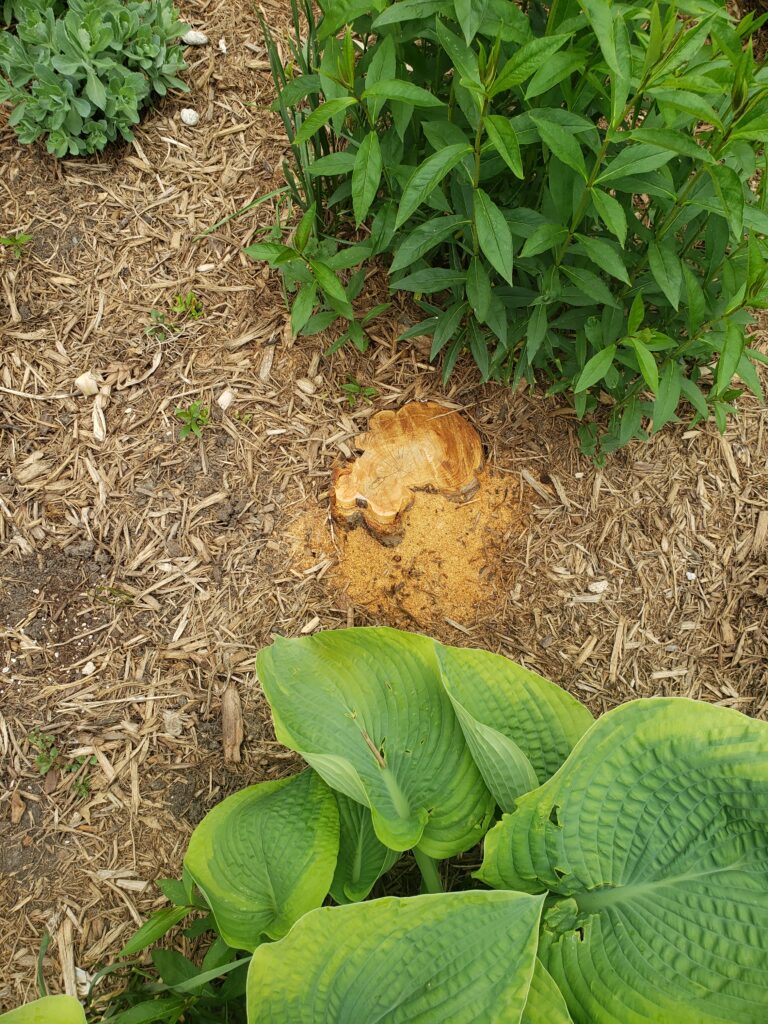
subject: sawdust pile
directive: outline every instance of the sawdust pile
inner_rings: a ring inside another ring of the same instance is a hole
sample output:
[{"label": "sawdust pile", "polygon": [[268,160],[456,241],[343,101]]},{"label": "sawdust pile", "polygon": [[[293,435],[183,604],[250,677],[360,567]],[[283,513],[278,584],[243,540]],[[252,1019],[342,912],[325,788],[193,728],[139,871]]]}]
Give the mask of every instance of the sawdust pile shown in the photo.
[{"label": "sawdust pile", "polygon": [[297,569],[304,571],[325,561],[329,562],[322,578],[342,608],[366,610],[377,623],[426,631],[447,624],[460,627],[472,627],[488,605],[496,601],[510,584],[511,561],[506,555],[520,544],[527,526],[528,500],[516,478],[485,471],[480,478],[480,488],[471,500],[460,504],[437,494],[418,492],[404,518],[403,540],[395,547],[384,546],[363,527],[347,530],[332,525],[326,509],[306,510],[288,529]]}]

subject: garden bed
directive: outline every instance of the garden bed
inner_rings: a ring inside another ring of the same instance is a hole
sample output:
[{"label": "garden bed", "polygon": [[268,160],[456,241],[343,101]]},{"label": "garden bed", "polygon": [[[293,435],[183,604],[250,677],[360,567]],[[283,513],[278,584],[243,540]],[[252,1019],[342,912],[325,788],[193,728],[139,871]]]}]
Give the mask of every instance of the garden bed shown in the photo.
[{"label": "garden bed", "polygon": [[[601,711],[639,695],[674,694],[703,698],[764,719],[768,697],[768,413],[747,397],[724,438],[711,426],[670,426],[648,446],[633,445],[598,470],[579,454],[572,417],[555,401],[478,382],[475,367],[461,364],[446,390],[419,346],[395,342],[408,311],[395,308],[376,324],[374,347],[366,358],[344,350],[326,361],[321,341],[291,343],[278,278],[240,254],[272,215],[267,204],[200,240],[200,232],[281,183],[282,125],[268,110],[273,90],[252,4],[223,0],[217,4],[187,3],[182,14],[209,34],[212,45],[190,53],[190,95],[166,100],[143,122],[133,145],[112,148],[102,159],[54,161],[40,147],[20,148],[5,120],[0,128],[0,234],[22,230],[34,238],[22,260],[0,254],[0,873],[4,910],[0,936],[0,1010],[34,995],[37,951],[46,929],[54,937],[44,972],[54,992],[108,960],[159,898],[153,879],[177,874],[191,828],[215,801],[246,783],[285,775],[296,759],[276,744],[253,670],[254,654],[276,633],[288,635],[347,624],[393,624],[428,631],[442,641],[497,650],[552,678]],[[439,551],[428,531],[440,499],[427,497],[410,512],[431,552],[418,567],[418,530],[402,549],[372,549],[369,537],[334,538],[326,519],[331,470],[354,452],[354,439],[373,412],[428,397],[458,408],[480,431],[495,489],[475,518],[458,506],[454,553],[470,548],[469,557]],[[220,716],[220,694],[231,681],[242,698],[246,733],[241,764],[224,763]],[[152,309],[168,315],[176,294],[199,296],[204,314],[164,337],[146,333]],[[76,773],[38,770],[31,736],[53,736],[64,760],[96,756]],[[179,438],[174,410],[198,400],[212,410],[201,440]],[[73,384],[88,369],[99,375],[110,394],[86,398]],[[342,386],[352,380],[376,393],[352,406]],[[177,116],[184,105],[200,112],[200,126],[185,129]],[[263,5],[272,24],[282,24],[282,4]],[[224,413],[216,401],[229,389],[235,400]]]}]

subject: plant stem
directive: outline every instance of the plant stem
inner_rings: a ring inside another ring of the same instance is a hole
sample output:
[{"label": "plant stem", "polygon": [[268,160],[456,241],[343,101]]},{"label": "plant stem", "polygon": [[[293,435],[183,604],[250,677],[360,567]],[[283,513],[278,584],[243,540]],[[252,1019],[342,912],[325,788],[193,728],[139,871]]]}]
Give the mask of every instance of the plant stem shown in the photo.
[{"label": "plant stem", "polygon": [[414,847],[413,854],[422,876],[424,887],[427,893],[435,894],[444,892],[436,862],[417,848]]}]

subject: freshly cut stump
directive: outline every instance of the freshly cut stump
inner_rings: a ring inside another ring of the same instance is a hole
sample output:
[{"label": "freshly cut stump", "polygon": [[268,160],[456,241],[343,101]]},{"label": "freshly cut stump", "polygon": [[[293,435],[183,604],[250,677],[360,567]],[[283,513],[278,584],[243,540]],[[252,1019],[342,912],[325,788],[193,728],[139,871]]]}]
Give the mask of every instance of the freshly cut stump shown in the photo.
[{"label": "freshly cut stump", "polygon": [[483,451],[478,432],[458,413],[434,402],[420,403],[412,402],[395,411],[382,411],[371,418],[368,431],[356,438],[356,446],[364,452],[356,461],[335,471],[331,500],[333,519],[345,526],[364,524],[375,537],[384,544],[397,544],[401,538],[403,513],[413,504],[415,491],[428,491],[456,501],[467,500],[479,487],[478,475],[483,468]]}]

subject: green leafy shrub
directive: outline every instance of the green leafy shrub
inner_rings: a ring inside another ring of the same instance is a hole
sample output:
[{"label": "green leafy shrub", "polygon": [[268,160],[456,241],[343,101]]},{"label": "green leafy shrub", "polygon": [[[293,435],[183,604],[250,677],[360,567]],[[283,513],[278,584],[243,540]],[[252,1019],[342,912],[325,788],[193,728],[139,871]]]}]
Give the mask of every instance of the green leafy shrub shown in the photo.
[{"label": "green leafy shrub", "polygon": [[[247,251],[282,268],[292,300],[293,329],[310,333],[346,319],[343,337],[365,351],[365,328],[352,307],[367,263],[376,256],[389,263],[390,289],[413,293],[426,316],[411,332],[431,335],[447,379],[461,353],[468,349],[486,380],[547,382],[549,393],[568,395],[580,420],[582,444],[588,453],[602,455],[671,421],[684,399],[698,421],[713,414],[721,430],[740,390],[733,377],[761,396],[754,360],[767,359],[746,344],[747,308],[767,305],[765,142],[768,137],[768,73],[753,57],[751,37],[762,22],[752,14],[736,23],[722,4],[709,0],[635,6],[600,0],[554,0],[549,8],[532,2],[526,15],[510,0],[382,0],[366,4],[321,0],[322,18],[317,24],[308,3],[303,6],[304,30],[295,0],[291,62],[284,66],[265,24],[280,110],[294,158],[286,173],[296,199],[314,214],[285,244],[256,244]],[[600,440],[593,414],[607,404]]]},{"label": "green leafy shrub", "polygon": [[169,88],[186,88],[177,75],[186,67],[178,38],[184,29],[170,0],[68,0],[66,7],[43,0],[23,3],[5,0],[4,15],[7,21],[15,20],[15,26],[0,33],[0,102],[9,102],[14,107],[9,120],[22,143],[31,143],[44,136],[48,151],[58,157],[95,153],[119,137],[130,141],[142,109],[153,93],[164,96]]},{"label": "green leafy shrub", "polygon": [[[162,980],[144,990],[157,1009],[134,1007],[126,1020],[243,1020],[213,1010],[227,985],[244,997],[249,1024],[313,1024],[325,1020],[398,1022],[417,1019],[425,1024],[501,1021],[517,1024],[667,1024],[760,1024],[768,996],[768,725],[722,707],[682,698],[640,699],[620,706],[597,720],[568,692],[496,654],[444,646],[421,636],[384,628],[359,628],[276,642],[258,656],[258,674],[280,741],[303,756],[309,767],[298,775],[249,787],[219,803],[195,829],[186,854],[183,880],[160,883],[173,905],[157,911],[121,951],[127,957],[149,946],[192,911],[207,913],[197,928],[213,927],[218,936],[200,969],[173,951],[155,950],[152,959]],[[387,892],[402,891],[403,865],[387,876],[406,851],[411,851],[422,876],[424,894],[367,899],[384,875]],[[461,857],[484,840],[482,867],[469,877],[474,855]],[[221,990],[209,984],[231,971]]]}]

